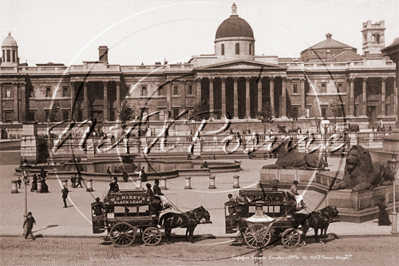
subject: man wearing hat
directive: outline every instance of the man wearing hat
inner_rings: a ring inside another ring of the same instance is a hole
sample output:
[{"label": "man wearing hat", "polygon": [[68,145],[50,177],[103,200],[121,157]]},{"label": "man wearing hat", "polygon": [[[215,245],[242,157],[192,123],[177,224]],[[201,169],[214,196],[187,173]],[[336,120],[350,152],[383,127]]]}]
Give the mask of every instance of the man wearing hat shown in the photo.
[{"label": "man wearing hat", "polygon": [[33,241],[35,238],[32,232],[33,227],[34,226],[32,225],[36,223],[34,217],[32,216],[32,212],[28,212],[26,219],[23,225],[24,231],[24,237],[26,240],[28,236],[31,235]]},{"label": "man wearing hat", "polygon": [[102,202],[100,202],[100,198],[98,197],[94,200],[96,200],[95,204],[93,204],[92,208],[94,212],[95,216],[100,216],[104,213],[103,212],[104,207]]},{"label": "man wearing hat", "polygon": [[157,179],[156,178],[154,183],[153,190],[153,191],[155,195],[161,196],[164,194],[161,192],[161,188],[159,186],[159,180]]},{"label": "man wearing hat", "polygon": [[[288,197],[295,201],[295,205],[296,204],[298,196],[299,196],[297,185],[298,185],[298,181],[295,180],[293,183],[293,186],[292,184],[288,193]],[[300,202],[301,203],[301,207],[305,207],[303,206],[305,205],[302,199]]]}]

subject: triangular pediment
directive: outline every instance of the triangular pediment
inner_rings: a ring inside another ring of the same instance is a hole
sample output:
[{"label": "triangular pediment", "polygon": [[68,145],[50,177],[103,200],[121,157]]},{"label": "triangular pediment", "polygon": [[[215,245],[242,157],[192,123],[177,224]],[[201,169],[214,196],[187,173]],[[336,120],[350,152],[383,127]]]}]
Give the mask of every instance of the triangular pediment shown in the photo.
[{"label": "triangular pediment", "polygon": [[233,60],[235,61],[222,62],[195,68],[194,71],[204,72],[205,71],[216,71],[214,70],[223,71],[230,71],[234,70],[241,71],[245,70],[249,71],[254,70],[260,70],[264,71],[271,70],[280,70],[282,71],[287,69],[286,67],[282,67],[278,65],[269,63],[258,62],[254,61],[238,60]]}]

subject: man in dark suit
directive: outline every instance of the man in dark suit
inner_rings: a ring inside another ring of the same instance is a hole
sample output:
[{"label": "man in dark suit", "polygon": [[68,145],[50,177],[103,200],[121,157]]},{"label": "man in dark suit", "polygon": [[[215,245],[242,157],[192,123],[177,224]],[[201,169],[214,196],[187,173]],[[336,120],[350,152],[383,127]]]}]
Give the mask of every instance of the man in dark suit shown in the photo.
[{"label": "man in dark suit", "polygon": [[160,196],[164,194],[161,192],[161,188],[159,186],[159,180],[157,179],[155,179],[154,186],[153,185],[153,190],[154,194]]},{"label": "man in dark suit", "polygon": [[62,190],[61,189],[62,195],[62,196],[64,204],[64,208],[65,208],[69,207],[67,206],[67,202],[66,200],[68,197],[69,190],[64,186]]}]

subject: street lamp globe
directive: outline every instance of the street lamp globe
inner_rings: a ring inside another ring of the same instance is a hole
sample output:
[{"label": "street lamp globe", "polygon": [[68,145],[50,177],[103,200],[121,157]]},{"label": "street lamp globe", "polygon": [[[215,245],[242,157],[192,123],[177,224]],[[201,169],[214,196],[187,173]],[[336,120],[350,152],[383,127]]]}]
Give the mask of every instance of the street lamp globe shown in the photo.
[{"label": "street lamp globe", "polygon": [[321,125],[324,130],[324,134],[326,134],[328,130],[330,123],[330,121],[326,118],[328,117],[324,117],[322,121],[321,120]]}]

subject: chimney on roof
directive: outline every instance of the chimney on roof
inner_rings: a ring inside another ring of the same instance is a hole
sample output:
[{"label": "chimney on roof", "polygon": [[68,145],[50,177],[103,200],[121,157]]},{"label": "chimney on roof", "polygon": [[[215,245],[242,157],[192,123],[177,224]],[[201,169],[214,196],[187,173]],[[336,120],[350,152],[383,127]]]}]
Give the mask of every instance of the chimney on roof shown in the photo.
[{"label": "chimney on roof", "polygon": [[104,62],[108,64],[108,50],[109,50],[107,46],[99,46],[98,51],[99,49],[99,60],[100,62]]}]

